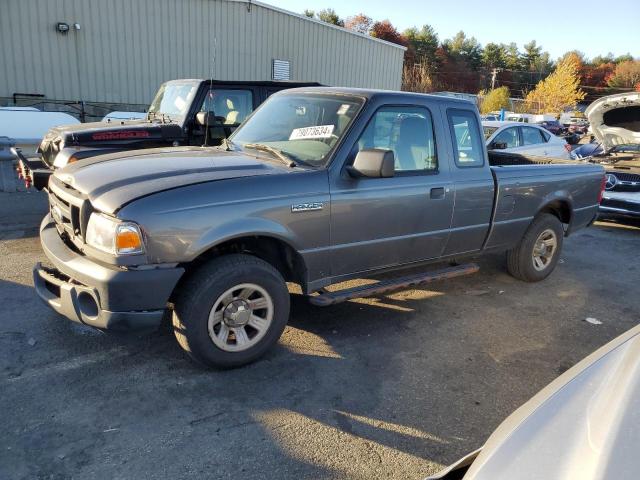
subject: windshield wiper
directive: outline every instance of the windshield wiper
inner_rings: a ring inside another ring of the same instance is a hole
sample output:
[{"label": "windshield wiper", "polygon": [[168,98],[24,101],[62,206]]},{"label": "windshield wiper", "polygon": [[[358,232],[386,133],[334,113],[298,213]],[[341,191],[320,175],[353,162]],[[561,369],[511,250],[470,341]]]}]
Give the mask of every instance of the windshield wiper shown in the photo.
[{"label": "windshield wiper", "polygon": [[270,153],[279,160],[283,163],[292,168],[297,166],[296,162],[284,153],[276,148],[264,144],[252,143],[247,143],[242,147],[253,149]]}]

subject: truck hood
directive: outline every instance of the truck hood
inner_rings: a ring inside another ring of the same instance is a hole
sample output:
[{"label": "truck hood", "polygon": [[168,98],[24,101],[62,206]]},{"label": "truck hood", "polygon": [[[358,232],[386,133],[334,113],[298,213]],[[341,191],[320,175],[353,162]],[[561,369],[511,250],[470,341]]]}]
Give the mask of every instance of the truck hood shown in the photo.
[{"label": "truck hood", "polygon": [[51,153],[50,150],[56,153],[64,147],[74,146],[99,147],[115,148],[119,145],[133,145],[137,143],[168,142],[181,138],[181,126],[175,123],[168,123],[152,122],[145,120],[134,120],[130,121],[98,122],[58,126],[49,130],[42,140],[38,152],[43,153]]},{"label": "truck hood", "polygon": [[640,431],[637,427],[640,420],[640,326],[636,326],[589,356],[559,377],[516,411],[501,424],[488,440],[482,450],[465,475],[463,480],[535,479],[580,480],[597,480],[635,478],[638,465],[638,453],[640,446]]},{"label": "truck hood", "polygon": [[593,132],[598,141],[603,144],[605,151],[610,149],[616,145],[627,144],[640,144],[640,92],[617,94],[603,97],[594,102],[586,109],[585,113],[590,123]]},{"label": "truck hood", "polygon": [[172,147],[123,152],[100,156],[74,162],[55,172],[52,179],[55,183],[67,185],[78,191],[90,200],[94,208],[106,213],[114,214],[125,205],[136,199],[167,190],[198,183],[217,181],[250,176],[288,173],[295,170],[240,152],[228,152],[213,148],[189,147]]}]

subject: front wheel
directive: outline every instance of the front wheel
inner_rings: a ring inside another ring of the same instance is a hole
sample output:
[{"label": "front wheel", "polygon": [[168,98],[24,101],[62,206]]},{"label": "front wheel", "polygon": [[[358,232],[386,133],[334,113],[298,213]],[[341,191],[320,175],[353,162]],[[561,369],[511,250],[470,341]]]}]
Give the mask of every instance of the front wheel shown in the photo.
[{"label": "front wheel", "polygon": [[536,282],[545,279],[554,269],[558,261],[562,246],[564,233],[562,224],[556,216],[544,213],[537,216],[533,221],[516,247],[507,252],[507,268],[510,274],[516,278],[529,282]]},{"label": "front wheel", "polygon": [[181,347],[196,361],[206,366],[226,368],[240,366],[254,361],[276,343],[285,328],[289,314],[289,294],[284,280],[278,271],[268,263],[258,258],[247,255],[229,255],[215,259],[202,267],[188,278],[180,287],[180,292],[175,302],[172,320],[175,336]]}]

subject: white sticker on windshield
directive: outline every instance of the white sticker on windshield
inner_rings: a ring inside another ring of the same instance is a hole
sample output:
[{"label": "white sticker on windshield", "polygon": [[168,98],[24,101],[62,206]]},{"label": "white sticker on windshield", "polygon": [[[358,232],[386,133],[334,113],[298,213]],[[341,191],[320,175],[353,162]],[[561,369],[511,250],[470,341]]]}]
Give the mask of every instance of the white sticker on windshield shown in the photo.
[{"label": "white sticker on windshield", "polygon": [[320,138],[330,138],[334,129],[334,125],[322,125],[318,126],[313,126],[294,129],[290,135],[289,140],[307,139]]}]

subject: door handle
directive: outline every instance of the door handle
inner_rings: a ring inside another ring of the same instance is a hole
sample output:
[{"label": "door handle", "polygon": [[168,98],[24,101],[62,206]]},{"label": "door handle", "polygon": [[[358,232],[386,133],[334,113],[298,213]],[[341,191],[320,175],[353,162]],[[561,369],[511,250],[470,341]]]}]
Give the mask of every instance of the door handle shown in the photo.
[{"label": "door handle", "polygon": [[435,187],[430,189],[430,198],[433,199],[444,199],[445,197],[445,188],[443,187]]}]

